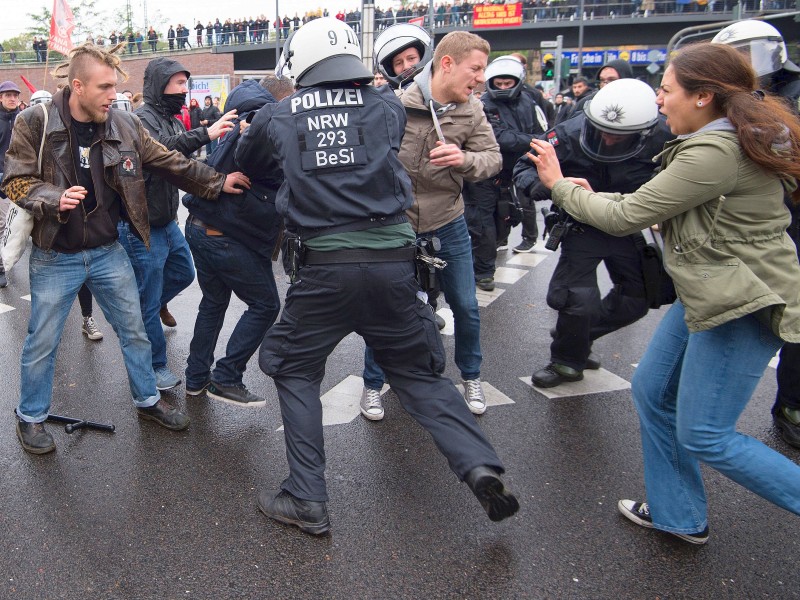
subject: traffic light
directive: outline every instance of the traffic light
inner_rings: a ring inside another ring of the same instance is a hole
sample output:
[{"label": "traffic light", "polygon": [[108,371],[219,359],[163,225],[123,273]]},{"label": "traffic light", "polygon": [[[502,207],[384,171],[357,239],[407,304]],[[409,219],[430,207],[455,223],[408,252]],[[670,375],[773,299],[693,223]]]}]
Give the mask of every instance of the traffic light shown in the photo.
[{"label": "traffic light", "polygon": [[543,80],[554,80],[554,60],[547,60],[544,67],[543,74]]}]

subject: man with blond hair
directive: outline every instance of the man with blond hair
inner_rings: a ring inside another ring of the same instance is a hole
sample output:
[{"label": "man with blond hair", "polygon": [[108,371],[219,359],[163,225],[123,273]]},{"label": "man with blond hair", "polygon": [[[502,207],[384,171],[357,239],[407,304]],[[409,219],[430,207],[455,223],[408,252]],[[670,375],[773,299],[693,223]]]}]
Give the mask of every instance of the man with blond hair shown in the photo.
[{"label": "man with blond hair", "polygon": [[[14,202],[34,213],[30,262],[31,318],[21,358],[21,393],[15,430],[25,451],[41,455],[55,450],[54,439],[44,427],[51,403],[56,353],[67,316],[80,287],[86,283],[118,336],[133,398],[139,416],[172,430],[182,430],[189,426],[189,418],[159,396],[150,357],[151,351],[142,320],[134,272],[124,250],[117,241],[117,221],[128,221],[146,245],[150,243],[143,170],[153,172],[204,198],[215,199],[223,191],[237,193],[235,185],[248,186],[248,179],[238,172],[225,176],[206,166],[169,151],[150,136],[135,115],[114,108],[118,75],[126,76],[115,53],[87,44],[71,50],[69,62],[58,67],[53,75],[69,79],[67,85],[55,94],[47,107],[47,120],[41,110],[26,111],[17,118],[6,160],[2,191]],[[41,171],[37,165],[41,146]]]},{"label": "man with blond hair", "polygon": [[[437,273],[444,296],[453,313],[455,324],[455,362],[460,371],[464,386],[464,398],[471,412],[482,415],[487,408],[480,378],[482,358],[480,343],[480,319],[473,271],[472,246],[464,216],[463,183],[482,181],[501,171],[502,157],[492,129],[484,113],[482,103],[472,94],[475,89],[485,83],[484,74],[490,50],[489,42],[469,32],[457,31],[445,35],[436,47],[432,61],[414,78],[414,83],[400,95],[408,117],[399,157],[411,178],[415,200],[407,215],[419,239],[437,237],[442,244],[437,256],[447,262],[447,267]],[[362,405],[377,405],[373,417],[383,414],[379,390],[367,385]],[[372,373],[378,368],[367,354],[365,370]]]}]

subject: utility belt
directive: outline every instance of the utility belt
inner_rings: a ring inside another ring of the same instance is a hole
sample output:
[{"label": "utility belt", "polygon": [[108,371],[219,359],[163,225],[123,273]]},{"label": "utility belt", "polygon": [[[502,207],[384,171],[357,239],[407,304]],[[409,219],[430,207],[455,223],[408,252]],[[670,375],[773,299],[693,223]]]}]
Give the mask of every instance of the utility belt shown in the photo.
[{"label": "utility belt", "polygon": [[405,262],[414,260],[416,264],[417,278],[425,292],[435,285],[434,276],[435,270],[446,267],[446,262],[434,257],[434,252],[440,248],[439,238],[419,238],[415,245],[400,248],[383,250],[365,249],[345,249],[329,251],[320,251],[307,248],[297,236],[290,236],[287,240],[287,248],[290,282],[295,283],[298,279],[298,274],[302,266],[362,263]]},{"label": "utility belt", "polygon": [[225,234],[221,231],[207,224],[195,216],[191,214],[190,215],[187,220],[187,224],[191,224],[199,228],[204,230],[207,236],[224,236]]}]

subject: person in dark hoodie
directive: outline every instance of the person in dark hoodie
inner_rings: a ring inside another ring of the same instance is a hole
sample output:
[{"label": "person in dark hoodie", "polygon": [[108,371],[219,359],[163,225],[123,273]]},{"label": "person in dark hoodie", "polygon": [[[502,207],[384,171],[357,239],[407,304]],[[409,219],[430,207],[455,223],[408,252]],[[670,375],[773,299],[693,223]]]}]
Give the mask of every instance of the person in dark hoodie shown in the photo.
[{"label": "person in dark hoodie", "polygon": [[117,221],[122,218],[141,238],[145,247],[151,242],[143,174],[150,171],[207,198],[217,198],[222,191],[235,192],[236,186],[247,187],[247,178],[240,173],[222,175],[207,166],[188,159],[154,141],[138,118],[123,110],[112,109],[119,74],[125,76],[117,56],[89,43],[71,50],[68,63],[56,69],[55,76],[68,76],[68,86],[54,94],[45,114],[37,108],[19,114],[5,161],[4,194],[34,215],[30,263],[31,316],[21,358],[20,393],[16,430],[24,450],[41,455],[55,450],[53,436],[43,427],[51,405],[56,355],[67,316],[80,287],[86,283],[118,336],[130,389],[139,417],[173,430],[186,429],[190,419],[159,396],[136,289],[136,280],[128,257],[117,242]]},{"label": "person in dark hoodie", "polygon": [[[20,111],[20,89],[11,81],[5,81],[0,84],[0,180],[2,180],[4,169],[4,157],[10,143],[13,126],[16,118]],[[2,240],[5,230],[6,218],[10,203],[4,194],[0,190],[0,240]],[[5,288],[8,284],[4,266],[0,257],[0,288]]]},{"label": "person in dark hoodie", "polygon": [[[166,308],[169,301],[192,283],[195,274],[189,247],[177,224],[177,212],[179,204],[179,191],[176,185],[154,173],[145,173],[150,237],[149,251],[136,231],[124,220],[119,223],[119,238],[128,254],[136,274],[143,319],[152,348],[152,362],[159,390],[172,389],[182,381],[167,369],[166,342],[160,321],[174,327],[174,319]],[[218,138],[233,127],[231,122],[235,117],[235,111],[231,111],[210,127],[200,127],[187,131],[175,117],[185,103],[189,73],[180,63],[170,58],[163,57],[152,60],[145,70],[143,91],[145,102],[135,113],[152,136],[169,150],[176,150],[187,157],[211,140]]]},{"label": "person in dark hoodie", "polygon": [[[279,168],[251,174],[251,187],[244,195],[224,195],[221,202],[209,201],[192,194],[184,195],[183,202],[191,214],[184,230],[194,261],[202,294],[185,372],[187,396],[198,396],[206,389],[208,397],[239,406],[264,406],[265,400],[250,392],[242,382],[247,363],[259,346],[268,328],[274,323],[280,308],[280,300],[272,269],[272,258],[281,230],[282,220],[275,209],[275,198],[284,178]],[[292,94],[295,87],[290,79],[267,76],[260,81],[248,80],[232,90],[226,101],[227,107],[237,109],[239,116],[232,131],[226,135],[208,161],[209,165],[224,173],[236,171],[234,152],[248,117],[266,104],[273,104]],[[225,356],[217,360],[212,374],[214,351],[233,292],[249,306],[240,318],[227,343]]]},{"label": "person in dark hoodie", "polygon": [[621,79],[630,79],[634,78],[632,67],[627,61],[619,59],[610,61],[603,65],[597,72],[597,89],[581,95],[575,102],[563,119],[559,120],[560,122],[573,117],[583,111],[586,104],[597,92],[609,83]]}]

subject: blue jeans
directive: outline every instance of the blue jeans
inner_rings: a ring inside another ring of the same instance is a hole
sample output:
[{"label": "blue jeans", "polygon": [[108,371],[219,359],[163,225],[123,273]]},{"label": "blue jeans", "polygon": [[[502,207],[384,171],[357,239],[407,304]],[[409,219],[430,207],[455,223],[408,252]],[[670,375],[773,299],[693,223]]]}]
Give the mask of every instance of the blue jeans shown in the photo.
[{"label": "blue jeans", "polygon": [[[186,386],[190,389],[198,389],[211,380],[226,387],[241,384],[246,365],[261,343],[266,332],[276,319],[280,309],[280,299],[273,274],[271,260],[260,255],[229,236],[208,236],[205,229],[190,222],[185,227],[187,240],[194,259],[202,294],[187,361]],[[218,360],[212,376],[211,367],[214,361],[214,351],[233,292],[249,306],[237,323],[229,339],[224,357]]]},{"label": "blue jeans", "polygon": [[786,510],[800,515],[800,466],[753,438],[736,432],[736,424],[771,359],[783,342],[751,314],[705,331],[690,334],[684,320],[685,311],[682,303],[676,302],[663,318],[636,370],[632,383],[633,399],[640,417],[647,497],[654,525],[660,529],[675,533],[698,533],[707,526],[706,497],[700,469],[701,462],[713,467],[734,481]]},{"label": "blue jeans", "polygon": [[[418,237],[437,236],[441,242],[441,249],[436,255],[447,262],[447,267],[436,272],[447,303],[453,312],[455,331],[455,363],[461,372],[462,380],[479,379],[482,360],[480,344],[480,319],[474,279],[471,241],[463,215],[439,229],[431,232],[419,233]],[[365,353],[365,365],[363,376],[366,387],[373,389],[381,389],[384,380],[383,373],[375,362],[368,347]]]},{"label": "blue jeans", "polygon": [[150,344],[144,330],[133,271],[124,249],[116,241],[108,245],[71,254],[43,250],[33,245],[29,262],[31,301],[31,316],[21,358],[21,395],[17,414],[23,421],[40,422],[45,420],[51,406],[55,360],[65,322],[81,286],[86,283],[119,339],[131,393],[136,407],[148,407],[156,403],[160,398],[150,360]]},{"label": "blue jeans", "polygon": [[193,282],[195,273],[188,245],[176,222],[172,221],[164,227],[150,227],[150,250],[131,230],[129,224],[121,221],[118,225],[120,242],[127,252],[135,274],[138,287],[142,316],[147,334],[152,346],[152,364],[155,369],[167,365],[166,342],[159,315],[159,310]]}]

